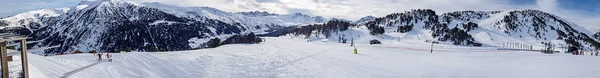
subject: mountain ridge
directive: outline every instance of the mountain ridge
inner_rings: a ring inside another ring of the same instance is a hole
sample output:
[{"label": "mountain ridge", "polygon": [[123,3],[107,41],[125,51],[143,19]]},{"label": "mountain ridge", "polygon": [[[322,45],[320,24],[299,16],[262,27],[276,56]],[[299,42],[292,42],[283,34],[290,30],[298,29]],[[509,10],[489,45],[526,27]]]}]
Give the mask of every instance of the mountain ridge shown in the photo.
[{"label": "mountain ridge", "polygon": [[[543,12],[538,10],[527,9],[498,11],[458,11],[439,14],[430,9],[417,9],[399,13],[393,13],[383,17],[379,17],[367,22],[359,23],[357,28],[350,26],[351,30],[347,31],[343,30],[332,33],[321,33],[319,32],[305,33],[311,31],[325,31],[318,29],[309,30],[301,27],[298,30],[291,32],[296,37],[299,33],[306,34],[303,37],[311,39],[326,38],[330,40],[349,39],[362,39],[362,43],[368,43],[369,40],[398,40],[437,41],[454,45],[473,46],[490,46],[503,47],[507,43],[511,43],[524,45],[541,49],[545,43],[552,43],[557,46],[559,45],[568,46],[579,47],[586,50],[598,49],[600,45],[598,42],[599,36],[595,33],[586,29],[581,26],[552,14]],[[360,36],[348,37],[348,35],[356,35],[357,31],[370,34]],[[316,34],[329,34],[334,36],[328,36],[322,37],[316,36]],[[363,26],[367,28],[360,28]]]},{"label": "mountain ridge", "polygon": [[[151,5],[115,0],[99,0],[95,1],[84,1],[61,14],[56,14],[51,17],[45,18],[3,19],[0,21],[3,32],[9,32],[27,35],[31,37],[36,41],[41,40],[41,43],[30,45],[29,46],[34,48],[39,47],[60,45],[61,47],[47,50],[48,53],[81,51],[85,52],[94,50],[103,51],[122,51],[127,49],[135,51],[148,51],[152,50],[171,51],[185,50],[214,47],[216,45],[208,45],[209,40],[214,39],[219,39],[219,44],[251,43],[256,43],[257,39],[250,37],[255,37],[253,33],[265,33],[281,27],[291,26],[295,23],[316,23],[328,19],[303,15],[296,17],[293,15],[281,15],[278,17],[249,17],[242,15],[221,11],[217,9],[205,7],[156,7],[157,6],[168,6],[160,4]],[[287,19],[284,17],[290,17],[289,20],[271,21],[261,21],[261,23],[254,23],[254,21],[266,18]],[[23,21],[35,23],[35,25],[28,25],[11,21]],[[169,8],[188,9],[192,11],[173,10]],[[28,29],[37,25],[38,29]],[[45,21],[32,21],[27,19],[40,20]],[[319,19],[315,21],[311,21],[311,19]]]}]

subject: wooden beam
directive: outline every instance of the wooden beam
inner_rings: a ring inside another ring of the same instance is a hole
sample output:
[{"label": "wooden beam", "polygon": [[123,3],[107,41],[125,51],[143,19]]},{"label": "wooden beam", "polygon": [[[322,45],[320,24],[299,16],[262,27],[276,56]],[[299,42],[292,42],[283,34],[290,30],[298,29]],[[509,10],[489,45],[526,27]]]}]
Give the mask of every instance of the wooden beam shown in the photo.
[{"label": "wooden beam", "polygon": [[1,72],[2,70],[2,78],[8,78],[9,74],[8,69],[7,54],[6,42],[5,41],[1,41],[3,42],[0,42],[0,57],[1,65],[0,67],[2,68]]},{"label": "wooden beam", "polygon": [[21,40],[21,58],[22,64],[23,74],[23,78],[29,78],[28,73],[28,66],[27,51],[27,44],[25,39]]},{"label": "wooden beam", "polygon": [[24,40],[28,38],[24,37],[18,37],[16,38],[2,39],[0,39],[0,42],[15,41],[18,40]]}]

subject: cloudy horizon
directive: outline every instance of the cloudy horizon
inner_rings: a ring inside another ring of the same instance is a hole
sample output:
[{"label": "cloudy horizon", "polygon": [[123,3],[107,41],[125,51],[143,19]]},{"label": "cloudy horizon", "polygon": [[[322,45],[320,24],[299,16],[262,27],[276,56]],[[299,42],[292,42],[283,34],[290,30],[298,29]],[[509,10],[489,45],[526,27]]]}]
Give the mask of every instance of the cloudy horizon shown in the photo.
[{"label": "cloudy horizon", "polygon": [[[369,0],[124,0],[142,3],[143,2],[156,2],[185,7],[210,7],[229,12],[263,11],[281,14],[301,13],[316,16],[321,16],[331,18],[340,18],[352,20],[357,20],[365,16],[372,16],[379,17],[394,13],[402,12],[414,9],[430,9],[435,10],[438,14],[455,11],[473,10],[476,11],[491,11],[521,9],[535,9],[554,14],[566,19],[579,23],[596,25],[600,25],[597,21],[599,21],[600,14],[600,1],[594,0],[510,0],[379,0],[375,1]],[[72,7],[82,0],[20,0],[16,1],[8,0],[2,0],[0,3],[0,17],[8,16],[37,9],[48,8]]]}]

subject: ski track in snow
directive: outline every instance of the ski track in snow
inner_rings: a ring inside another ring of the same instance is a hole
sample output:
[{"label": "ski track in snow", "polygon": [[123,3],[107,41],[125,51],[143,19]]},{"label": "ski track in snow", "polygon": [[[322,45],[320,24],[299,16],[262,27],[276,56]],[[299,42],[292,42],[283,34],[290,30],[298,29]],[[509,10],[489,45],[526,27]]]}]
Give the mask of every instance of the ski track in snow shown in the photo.
[{"label": "ski track in snow", "polygon": [[[89,67],[72,74],[69,78],[282,78],[382,78],[436,78],[440,77],[461,78],[468,77],[473,78],[563,78],[567,77],[586,78],[600,78],[599,68],[594,68],[600,64],[594,60],[600,57],[586,56],[575,56],[568,54],[555,54],[549,55],[536,52],[519,51],[501,52],[483,52],[487,51],[494,51],[489,48],[471,48],[467,50],[457,46],[435,45],[443,48],[439,52],[429,53],[429,44],[420,44],[390,43],[383,45],[373,45],[357,44],[358,54],[353,54],[349,44],[341,44],[316,41],[311,43],[304,40],[278,37],[276,38],[265,38],[266,42],[258,44],[240,44],[226,45],[216,48],[186,51],[168,52],[144,53],[133,52],[129,53],[113,53],[113,62],[98,63],[94,66],[89,66],[95,63],[97,58],[91,54],[78,54],[44,57],[35,55],[31,56],[31,65],[42,71],[47,78],[57,78],[71,71]],[[461,51],[474,51],[472,52],[459,52]],[[575,65],[579,67],[571,67]]]},{"label": "ski track in snow", "polygon": [[83,70],[87,69],[88,68],[96,65],[102,63],[101,61],[97,62],[92,64],[78,69],[65,73],[64,76],[60,77],[63,78],[67,78],[71,75]]}]

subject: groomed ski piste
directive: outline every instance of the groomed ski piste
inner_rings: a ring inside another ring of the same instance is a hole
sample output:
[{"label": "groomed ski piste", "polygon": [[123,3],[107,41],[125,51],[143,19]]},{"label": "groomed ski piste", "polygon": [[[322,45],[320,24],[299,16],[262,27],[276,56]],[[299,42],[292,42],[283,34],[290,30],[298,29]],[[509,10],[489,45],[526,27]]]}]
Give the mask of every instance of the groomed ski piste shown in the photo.
[{"label": "groomed ski piste", "polygon": [[574,55],[562,53],[556,54],[544,54],[539,52],[499,50],[492,47],[467,47],[447,45],[434,45],[433,53],[430,53],[431,44],[423,43],[385,42],[381,45],[355,44],[359,54],[353,54],[353,48],[348,44],[335,43],[324,41],[313,41],[309,42],[305,39],[299,39],[288,37],[266,37],[264,42],[257,44],[238,44],[226,45],[216,48],[185,51],[167,52],[139,52],[113,53],[112,62],[103,61],[97,62],[98,57],[91,54],[75,54],[43,57],[35,54],[29,54],[30,78],[157,78],[273,78],[399,78],[600,78],[600,63],[597,56],[581,55]]}]

